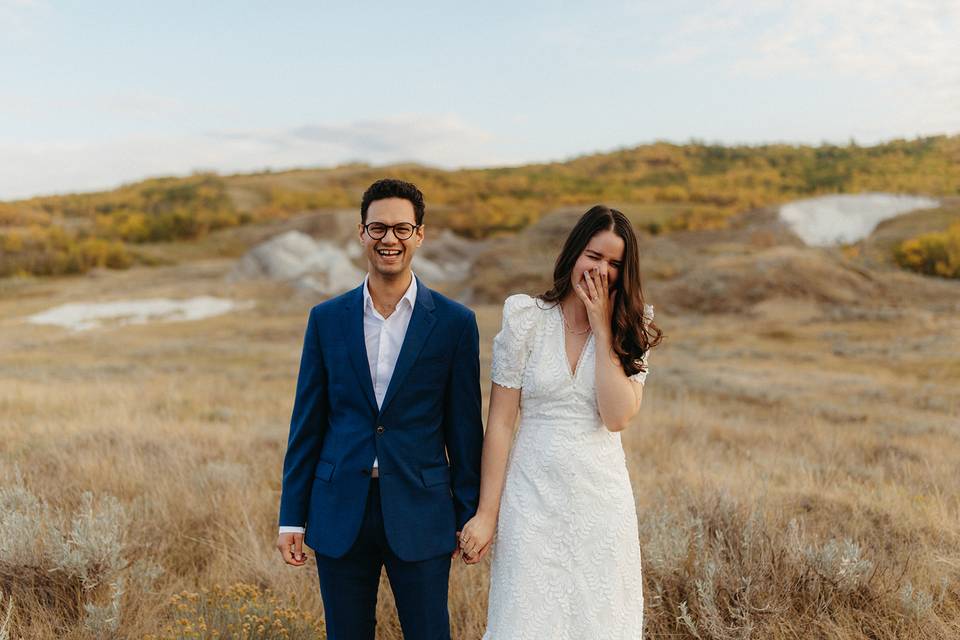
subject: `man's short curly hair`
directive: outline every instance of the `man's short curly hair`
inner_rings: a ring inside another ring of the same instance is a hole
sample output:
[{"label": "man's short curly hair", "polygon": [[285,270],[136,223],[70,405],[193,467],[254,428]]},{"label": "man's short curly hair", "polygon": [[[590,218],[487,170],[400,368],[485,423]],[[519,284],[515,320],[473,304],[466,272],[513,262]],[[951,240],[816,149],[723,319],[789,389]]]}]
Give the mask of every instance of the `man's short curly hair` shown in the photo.
[{"label": "man's short curly hair", "polygon": [[392,198],[400,198],[408,200],[413,205],[417,225],[421,225],[425,212],[425,206],[422,192],[414,184],[398,179],[387,178],[376,181],[367,189],[363,195],[361,207],[361,222],[366,223],[368,209],[371,203],[377,200]]}]

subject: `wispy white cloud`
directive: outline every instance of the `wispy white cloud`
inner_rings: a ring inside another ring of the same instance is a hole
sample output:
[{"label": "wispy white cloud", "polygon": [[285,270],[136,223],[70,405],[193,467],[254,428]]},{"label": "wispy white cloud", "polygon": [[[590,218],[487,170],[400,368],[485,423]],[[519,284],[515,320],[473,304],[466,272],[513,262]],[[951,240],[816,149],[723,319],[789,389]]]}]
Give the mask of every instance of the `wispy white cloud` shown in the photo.
[{"label": "wispy white cloud", "polygon": [[960,130],[960,49],[960,3],[955,0],[777,0],[718,0],[683,19],[675,30],[662,36],[658,64],[681,65],[728,59],[728,73],[761,82],[789,74],[801,81],[824,79],[869,81],[889,95],[888,121],[876,125],[885,130]]},{"label": "wispy white cloud", "polygon": [[899,129],[912,128],[916,131],[960,129],[960,37],[960,2],[933,0],[864,0],[842,3],[832,3],[825,0],[810,0],[791,5],[785,20],[766,35],[768,42],[779,35],[799,43],[781,56],[770,56],[752,64],[754,70],[773,73],[793,56],[804,62],[801,70],[812,73],[826,71],[851,77],[865,78],[885,87],[889,102],[890,125]]},{"label": "wispy white cloud", "polygon": [[458,151],[465,145],[467,149],[480,147],[490,140],[490,135],[463,122],[460,118],[450,115],[433,116],[407,115],[337,124],[321,124],[307,125],[287,130],[242,131],[236,132],[222,131],[208,134],[209,138],[266,150],[289,152],[304,150],[314,154],[320,148],[325,156],[367,158],[375,162],[418,158],[422,159],[433,158],[441,164],[454,162]]},{"label": "wispy white cloud", "polygon": [[155,93],[145,89],[133,89],[127,91],[114,93],[95,100],[95,107],[109,112],[140,119],[150,119],[163,116],[174,115],[186,112],[187,106],[182,100],[172,97]]},{"label": "wispy white cloud", "polygon": [[0,91],[0,113],[17,117],[26,117],[36,113],[36,110],[39,105],[39,100],[30,96],[4,91]]},{"label": "wispy white cloud", "polygon": [[956,36],[960,23],[960,3],[937,0],[851,0],[839,3],[825,0],[801,0],[788,3],[764,16],[771,24],[760,28],[752,38],[748,34],[740,60],[742,69],[761,73],[774,73],[793,68],[862,74],[883,78],[907,72],[919,72],[925,75],[936,75],[949,70],[957,75],[957,65],[951,64],[960,52],[960,40]]},{"label": "wispy white cloud", "polygon": [[198,135],[132,137],[108,141],[99,140],[21,144],[0,144],[0,199],[18,198],[43,193],[110,188],[120,183],[155,175],[185,174],[197,170],[213,169],[224,172],[290,167],[328,165],[358,160],[380,163],[415,161],[448,167],[504,163],[512,159],[496,156],[491,135],[451,115],[409,115],[349,123],[308,125],[287,130],[221,131]]},{"label": "wispy white cloud", "polygon": [[0,0],[0,33],[4,34],[0,40],[0,48],[3,44],[16,45],[35,38],[41,29],[44,20],[48,19],[54,12],[50,4],[44,0]]}]

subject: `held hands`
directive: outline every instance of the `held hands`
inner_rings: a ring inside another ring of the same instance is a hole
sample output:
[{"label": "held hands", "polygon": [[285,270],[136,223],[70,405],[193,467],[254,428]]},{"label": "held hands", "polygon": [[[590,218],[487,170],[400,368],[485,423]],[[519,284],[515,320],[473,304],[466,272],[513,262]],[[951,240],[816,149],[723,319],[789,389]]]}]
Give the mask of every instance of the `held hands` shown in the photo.
[{"label": "held hands", "polygon": [[491,546],[496,524],[496,518],[479,511],[475,516],[468,521],[464,527],[462,532],[458,532],[459,547],[457,552],[462,552],[465,564],[478,564],[487,554]]},{"label": "held hands", "polygon": [[598,337],[605,337],[610,331],[613,309],[613,304],[616,294],[616,290],[611,292],[609,286],[609,278],[607,270],[597,267],[583,272],[583,277],[574,286],[575,292],[586,308],[589,322],[594,333]]},{"label": "held hands", "polygon": [[304,534],[300,533],[285,533],[279,535],[277,547],[286,563],[293,566],[303,566],[306,562],[306,555],[302,549]]},{"label": "held hands", "polygon": [[[487,554],[491,545],[496,520],[478,514],[466,524],[462,532],[457,531],[458,545],[450,557],[455,559],[462,554],[465,564],[475,564],[480,562]],[[277,546],[286,564],[293,566],[303,566],[306,562],[307,556],[303,549],[304,534],[298,533],[285,533],[278,536]]]}]

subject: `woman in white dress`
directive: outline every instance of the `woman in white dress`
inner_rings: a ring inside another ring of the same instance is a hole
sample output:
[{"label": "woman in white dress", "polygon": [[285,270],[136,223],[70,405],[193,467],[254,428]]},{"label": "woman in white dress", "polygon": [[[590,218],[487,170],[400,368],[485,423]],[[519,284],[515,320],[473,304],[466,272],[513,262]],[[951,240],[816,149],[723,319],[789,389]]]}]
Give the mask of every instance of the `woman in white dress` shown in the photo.
[{"label": "woman in white dress", "polygon": [[[636,236],[627,218],[618,211],[597,205],[583,215],[568,237],[555,265],[553,288],[542,296],[513,295],[505,300],[501,330],[494,339],[490,406],[483,450],[481,493],[478,513],[461,532],[461,546],[467,563],[478,562],[493,547],[486,640],[634,640],[642,636],[643,607],[641,566],[636,509],[619,434],[640,409],[648,350],[660,342],[661,332],[652,322],[652,307],[643,303]],[[521,420],[515,441],[513,435],[518,411]]]}]

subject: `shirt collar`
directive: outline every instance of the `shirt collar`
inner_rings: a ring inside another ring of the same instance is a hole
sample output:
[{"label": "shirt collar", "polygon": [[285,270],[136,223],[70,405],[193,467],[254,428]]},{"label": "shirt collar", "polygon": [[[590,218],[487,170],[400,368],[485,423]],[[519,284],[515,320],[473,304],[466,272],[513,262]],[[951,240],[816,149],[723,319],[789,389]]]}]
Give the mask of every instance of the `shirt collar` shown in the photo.
[{"label": "shirt collar", "polygon": [[[417,295],[417,278],[411,271],[411,282],[398,304],[398,306],[405,301],[409,304],[410,308],[414,306]],[[368,285],[369,273],[364,277],[363,286],[363,295],[365,308],[373,308],[372,298],[370,294]]]}]

